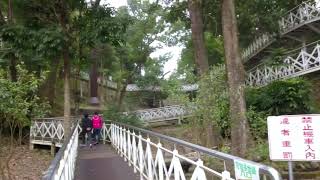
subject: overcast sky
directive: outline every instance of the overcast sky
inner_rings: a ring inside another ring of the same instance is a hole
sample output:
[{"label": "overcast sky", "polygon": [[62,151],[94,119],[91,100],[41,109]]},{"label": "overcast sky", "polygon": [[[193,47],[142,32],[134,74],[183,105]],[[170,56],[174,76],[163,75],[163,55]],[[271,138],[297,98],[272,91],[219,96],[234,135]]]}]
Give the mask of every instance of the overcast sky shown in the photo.
[{"label": "overcast sky", "polygon": [[[177,62],[180,57],[182,47],[176,47],[178,46],[172,47],[168,47],[163,44],[163,48],[159,49],[151,54],[150,56],[153,58],[155,58],[166,53],[170,53],[172,54],[172,58],[165,63],[164,68],[164,73],[171,71],[164,77],[168,78],[173,71],[177,68]],[[127,5],[127,0],[103,0],[104,2],[109,4],[114,7],[118,8],[118,7]]]}]

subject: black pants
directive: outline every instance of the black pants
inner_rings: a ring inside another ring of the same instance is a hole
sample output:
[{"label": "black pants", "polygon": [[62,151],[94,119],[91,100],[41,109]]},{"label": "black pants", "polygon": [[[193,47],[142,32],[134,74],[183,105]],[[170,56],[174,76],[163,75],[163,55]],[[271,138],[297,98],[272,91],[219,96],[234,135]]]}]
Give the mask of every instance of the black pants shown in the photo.
[{"label": "black pants", "polygon": [[87,141],[90,145],[92,142],[92,135],[91,131],[87,131],[84,127],[81,133],[82,140],[83,144],[86,144],[86,134],[88,139],[88,141]]}]

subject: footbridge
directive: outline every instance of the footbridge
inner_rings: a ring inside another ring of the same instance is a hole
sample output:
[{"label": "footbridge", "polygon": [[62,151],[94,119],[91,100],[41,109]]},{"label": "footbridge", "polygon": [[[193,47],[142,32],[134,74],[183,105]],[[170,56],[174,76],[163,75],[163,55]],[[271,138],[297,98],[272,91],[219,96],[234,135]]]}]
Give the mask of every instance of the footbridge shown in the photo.
[{"label": "footbridge", "polygon": [[268,179],[277,180],[281,179],[280,175],[277,170],[271,167],[234,156],[210,149],[178,139],[160,134],[155,132],[127,125],[114,122],[106,122],[103,127],[105,135],[100,138],[105,143],[95,146],[91,149],[88,147],[79,147],[79,133],[81,130],[76,122],[69,137],[64,137],[62,146],[44,175],[42,180],[52,180],[93,179],[98,180],[102,179],[123,180],[145,179],[148,180],[162,180],[167,179],[184,180],[188,179],[195,180],[218,179],[227,180],[231,180],[235,179],[236,169],[240,169],[245,173],[249,173],[254,174],[263,179]]}]

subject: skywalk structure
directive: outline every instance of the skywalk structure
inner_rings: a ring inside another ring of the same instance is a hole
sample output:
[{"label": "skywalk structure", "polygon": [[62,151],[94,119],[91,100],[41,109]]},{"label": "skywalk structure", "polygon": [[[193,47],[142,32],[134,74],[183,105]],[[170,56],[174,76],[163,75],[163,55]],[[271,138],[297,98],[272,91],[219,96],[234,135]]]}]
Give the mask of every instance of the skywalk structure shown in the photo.
[{"label": "skywalk structure", "polygon": [[[303,2],[303,3],[286,13],[279,21],[279,30],[278,39],[275,33],[271,34],[264,34],[253,42],[241,55],[247,69],[247,73],[246,84],[252,86],[263,86],[275,80],[283,79],[300,76],[314,72],[320,69],[319,45],[318,41],[320,36],[320,4],[316,3],[316,1]],[[282,62],[278,65],[268,65],[273,58],[268,57],[273,48],[277,48],[280,47],[291,49],[294,48],[290,53],[282,57]],[[300,45],[300,49],[296,47]]]}]

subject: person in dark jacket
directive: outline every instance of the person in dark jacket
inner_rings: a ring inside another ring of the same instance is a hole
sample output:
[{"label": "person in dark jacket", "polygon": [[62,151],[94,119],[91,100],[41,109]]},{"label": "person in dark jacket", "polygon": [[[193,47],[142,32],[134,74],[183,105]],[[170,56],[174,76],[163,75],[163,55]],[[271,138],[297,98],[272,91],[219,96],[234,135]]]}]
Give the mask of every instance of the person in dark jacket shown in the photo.
[{"label": "person in dark jacket", "polygon": [[89,145],[90,145],[91,148],[92,146],[92,122],[87,113],[85,113],[83,118],[82,119],[81,123],[82,133],[81,131],[82,137],[82,141],[85,146],[86,143],[86,134],[87,136]]}]

